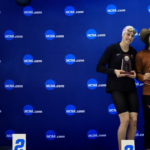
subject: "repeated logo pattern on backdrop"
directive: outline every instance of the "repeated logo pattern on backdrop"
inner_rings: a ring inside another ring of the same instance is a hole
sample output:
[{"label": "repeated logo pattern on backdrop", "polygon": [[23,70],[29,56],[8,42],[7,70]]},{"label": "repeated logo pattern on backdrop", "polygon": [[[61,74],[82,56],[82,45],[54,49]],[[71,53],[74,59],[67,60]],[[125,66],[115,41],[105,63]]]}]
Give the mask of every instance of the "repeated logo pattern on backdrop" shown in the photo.
[{"label": "repeated logo pattern on backdrop", "polygon": [[48,130],[45,135],[46,139],[51,141],[57,138],[62,139],[60,138],[65,138],[65,135],[56,135],[56,133],[52,130]]},{"label": "repeated logo pattern on backdrop", "polygon": [[33,63],[42,63],[42,60],[35,60],[32,58],[34,57],[29,54],[28,54],[23,57],[23,61],[25,65],[31,65]]},{"label": "repeated logo pattern on backdrop", "polygon": [[73,16],[75,14],[83,14],[84,13],[83,9],[82,11],[75,11],[75,8],[72,6],[67,6],[64,11],[67,16]]},{"label": "repeated logo pattern on backdrop", "polygon": [[23,13],[25,16],[30,16],[36,14],[37,15],[38,14],[42,14],[42,11],[34,11],[32,7],[30,6],[26,6],[25,8],[24,6]]},{"label": "repeated logo pattern on backdrop", "polygon": [[23,35],[15,35],[13,31],[11,30],[7,30],[4,34],[5,39],[9,41],[14,39],[14,38],[18,39],[23,38]]},{"label": "repeated logo pattern on backdrop", "polygon": [[65,62],[69,65],[71,65],[77,62],[84,62],[86,60],[82,59],[78,59],[76,60],[75,56],[72,54],[68,54],[65,58]]},{"label": "repeated logo pattern on backdrop", "polygon": [[13,80],[9,79],[5,81],[4,86],[6,90],[12,90],[14,88],[23,88],[23,85],[15,85]]},{"label": "repeated logo pattern on backdrop", "polygon": [[107,35],[105,34],[97,34],[97,32],[93,29],[89,29],[86,33],[87,38],[90,39],[95,39],[97,37],[105,37]]},{"label": "repeated logo pattern on backdrop", "polygon": [[76,113],[85,113],[85,110],[76,110],[75,106],[73,105],[68,105],[67,107],[66,105],[65,111],[67,115],[71,116],[75,114]]},{"label": "repeated logo pattern on backdrop", "polygon": [[115,5],[111,4],[107,6],[106,11],[109,15],[112,15],[119,12],[125,12],[127,10],[125,9],[117,9],[117,7]]},{"label": "repeated logo pattern on backdrop", "polygon": [[55,38],[64,38],[64,35],[55,35],[55,32],[52,30],[47,30],[45,33],[45,38],[48,40],[53,40]]},{"label": "repeated logo pattern on backdrop", "polygon": [[[102,1],[81,1],[78,3],[74,0],[70,4],[66,1],[52,1],[32,0],[29,6],[22,7],[17,5],[14,1],[10,0],[0,1],[0,20],[1,24],[0,49],[1,50],[0,61],[1,72],[0,74],[1,82],[0,119],[1,117],[0,134],[0,146],[11,146],[12,134],[26,134],[27,150],[50,150],[76,150],[81,149],[85,150],[108,149],[115,150],[118,148],[117,137],[117,132],[119,124],[117,112],[112,100],[110,94],[105,93],[106,87],[106,75],[96,72],[96,66],[100,58],[104,51],[108,46],[121,40],[121,36],[123,28],[128,25],[132,25],[135,29],[137,33],[131,46],[135,48],[137,52],[144,48],[140,39],[140,32],[142,28],[150,28],[145,19],[150,17],[150,3],[146,0],[142,3],[135,2],[134,7],[129,3],[124,0],[119,2],[115,0],[112,2],[108,0],[107,3]],[[138,91],[140,108],[138,116],[138,128],[135,138],[135,144],[136,150],[143,150],[142,143],[144,134],[141,98],[143,83],[134,79]],[[149,5],[145,7],[145,2]]]},{"label": "repeated logo pattern on backdrop", "polygon": [[32,106],[30,105],[25,105],[23,109],[24,114],[28,116],[32,115],[33,113],[37,113],[40,114],[44,112],[41,110],[34,110]]},{"label": "repeated logo pattern on backdrop", "polygon": [[104,134],[98,134],[96,130],[92,129],[88,131],[87,136],[89,139],[93,140],[97,138],[98,137],[106,137],[108,135]]}]

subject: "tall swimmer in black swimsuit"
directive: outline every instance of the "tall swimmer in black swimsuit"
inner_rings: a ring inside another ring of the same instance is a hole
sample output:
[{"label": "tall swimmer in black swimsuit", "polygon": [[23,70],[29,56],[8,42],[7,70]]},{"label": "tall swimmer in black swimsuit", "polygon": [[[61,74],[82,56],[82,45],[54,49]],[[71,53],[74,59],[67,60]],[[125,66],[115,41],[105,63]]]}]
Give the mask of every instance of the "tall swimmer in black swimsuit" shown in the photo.
[{"label": "tall swimmer in black swimsuit", "polygon": [[[135,137],[137,126],[137,118],[139,107],[138,98],[136,90],[136,86],[135,83],[134,78],[136,78],[135,67],[135,62],[136,50],[130,46],[129,45],[133,40],[136,32],[132,26],[128,26],[123,29],[122,36],[122,41],[112,45],[106,48],[99,61],[96,68],[97,72],[103,73],[108,75],[107,80],[106,92],[111,94],[112,98],[120,119],[120,125],[118,131],[118,138],[119,150],[121,150],[121,140],[124,140],[126,137],[126,132],[127,132],[127,139],[133,140]],[[124,54],[129,54],[131,57],[131,63],[133,75],[124,75],[120,73],[125,71],[121,70],[122,58],[123,53]],[[127,128],[129,124],[128,133]],[[108,64],[108,67],[106,67],[106,64]]]}]

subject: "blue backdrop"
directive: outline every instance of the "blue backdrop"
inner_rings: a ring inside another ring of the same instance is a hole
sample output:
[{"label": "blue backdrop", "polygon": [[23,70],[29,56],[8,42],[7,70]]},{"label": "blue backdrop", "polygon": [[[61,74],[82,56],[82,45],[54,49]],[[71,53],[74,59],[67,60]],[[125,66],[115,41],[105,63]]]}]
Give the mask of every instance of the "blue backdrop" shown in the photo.
[{"label": "blue backdrop", "polygon": [[[117,137],[117,132],[120,122],[112,101],[110,94],[105,93],[106,79],[107,75],[101,74],[96,72],[96,66],[99,59],[108,45],[121,41],[122,29],[128,25],[132,25],[137,31],[134,41],[131,45],[138,51],[143,49],[144,45],[140,40],[139,34],[142,28],[149,28],[149,22],[150,12],[149,8],[150,2],[147,0],[143,1],[139,0],[112,0],[103,1],[93,0],[53,0],[32,0],[29,7],[24,7],[18,6],[14,0],[0,0],[0,53],[0,118],[0,146],[12,146],[12,133],[25,133],[27,136],[27,150],[109,150],[115,150],[118,148]],[[137,132],[135,139],[136,150],[143,150],[144,122],[142,112],[142,105],[141,101],[142,89],[142,83],[136,82],[139,98],[140,108],[138,117]]]}]

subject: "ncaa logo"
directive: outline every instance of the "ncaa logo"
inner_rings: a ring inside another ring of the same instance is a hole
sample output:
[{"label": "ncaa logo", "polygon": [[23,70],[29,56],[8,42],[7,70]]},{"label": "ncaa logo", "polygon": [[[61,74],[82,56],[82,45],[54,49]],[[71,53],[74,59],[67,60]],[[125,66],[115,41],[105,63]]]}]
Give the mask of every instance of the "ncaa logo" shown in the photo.
[{"label": "ncaa logo", "polygon": [[110,104],[108,108],[108,112],[113,115],[116,114],[117,114],[116,108],[115,108],[114,104]]},{"label": "ncaa logo", "polygon": [[13,134],[13,150],[26,150],[26,134]]},{"label": "ncaa logo", "polygon": [[12,135],[16,133],[12,130],[7,130],[5,133],[6,138],[10,140],[12,140],[13,135],[12,137]]},{"label": "ncaa logo", "polygon": [[33,13],[33,8],[29,6],[26,6],[25,8],[24,6],[23,13],[25,16],[31,16]]},{"label": "ncaa logo", "polygon": [[98,135],[96,130],[92,129],[93,130],[89,130],[87,134],[87,137],[92,140],[96,139]]},{"label": "ncaa logo", "polygon": [[148,7],[148,11],[150,14],[150,4]]},{"label": "ncaa logo", "polygon": [[50,131],[47,131],[45,135],[47,140],[54,140],[56,137],[56,133],[52,130],[48,130]]},{"label": "ncaa logo", "polygon": [[139,35],[138,32],[138,30],[134,28],[136,32],[135,36],[133,37],[135,38]]},{"label": "ncaa logo", "polygon": [[55,32],[52,30],[47,30],[45,33],[45,38],[48,40],[53,40],[55,37]]},{"label": "ncaa logo", "polygon": [[106,12],[111,15],[115,14],[117,10],[116,6],[111,4],[112,5],[108,5],[106,9]]},{"label": "ncaa logo", "polygon": [[71,105],[68,105],[65,109],[66,114],[70,116],[74,115],[76,113],[76,109],[75,106]]},{"label": "ncaa logo", "polygon": [[6,90],[12,90],[14,87],[14,82],[11,80],[9,79],[5,81],[4,86]]},{"label": "ncaa logo", "polygon": [[97,35],[97,32],[93,29],[89,29],[86,33],[87,38],[90,39],[95,39]]},{"label": "ncaa logo", "polygon": [[4,34],[5,39],[10,41],[11,40],[14,38],[14,32],[11,30],[7,30]]},{"label": "ncaa logo", "polygon": [[89,79],[87,82],[87,87],[92,90],[96,89],[97,85],[97,81],[94,79]]},{"label": "ncaa logo", "polygon": [[134,79],[136,87],[139,87],[139,81],[138,81],[135,79]]},{"label": "ncaa logo", "polygon": [[65,58],[65,62],[69,65],[71,65],[75,63],[75,56],[71,54],[68,54]]},{"label": "ncaa logo", "polygon": [[135,140],[139,135],[139,131],[138,130],[136,131]]},{"label": "ncaa logo", "polygon": [[74,7],[70,6],[67,6],[64,11],[67,16],[71,16],[74,15],[75,11]]},{"label": "ncaa logo", "polygon": [[29,116],[33,114],[33,107],[30,105],[26,105],[25,107],[24,105],[23,111],[25,115]]},{"label": "ncaa logo", "polygon": [[30,55],[28,54],[23,57],[23,61],[25,65],[31,65],[33,62],[33,57]]},{"label": "ncaa logo", "polygon": [[135,150],[135,145],[134,140],[121,140],[121,150]]},{"label": "ncaa logo", "polygon": [[126,145],[124,150],[133,150],[134,147],[131,145]]},{"label": "ncaa logo", "polygon": [[55,88],[55,84],[56,85],[54,80],[50,79],[45,82],[45,86],[47,90],[53,90]]}]

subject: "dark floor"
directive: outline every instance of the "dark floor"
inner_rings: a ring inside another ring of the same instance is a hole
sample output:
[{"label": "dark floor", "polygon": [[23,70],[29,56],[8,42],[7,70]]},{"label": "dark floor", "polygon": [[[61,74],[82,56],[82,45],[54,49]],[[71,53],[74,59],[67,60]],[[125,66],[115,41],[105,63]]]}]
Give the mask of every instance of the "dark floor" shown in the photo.
[{"label": "dark floor", "polygon": [[0,147],[0,150],[12,150],[12,147],[8,147],[2,146],[4,147]]}]

